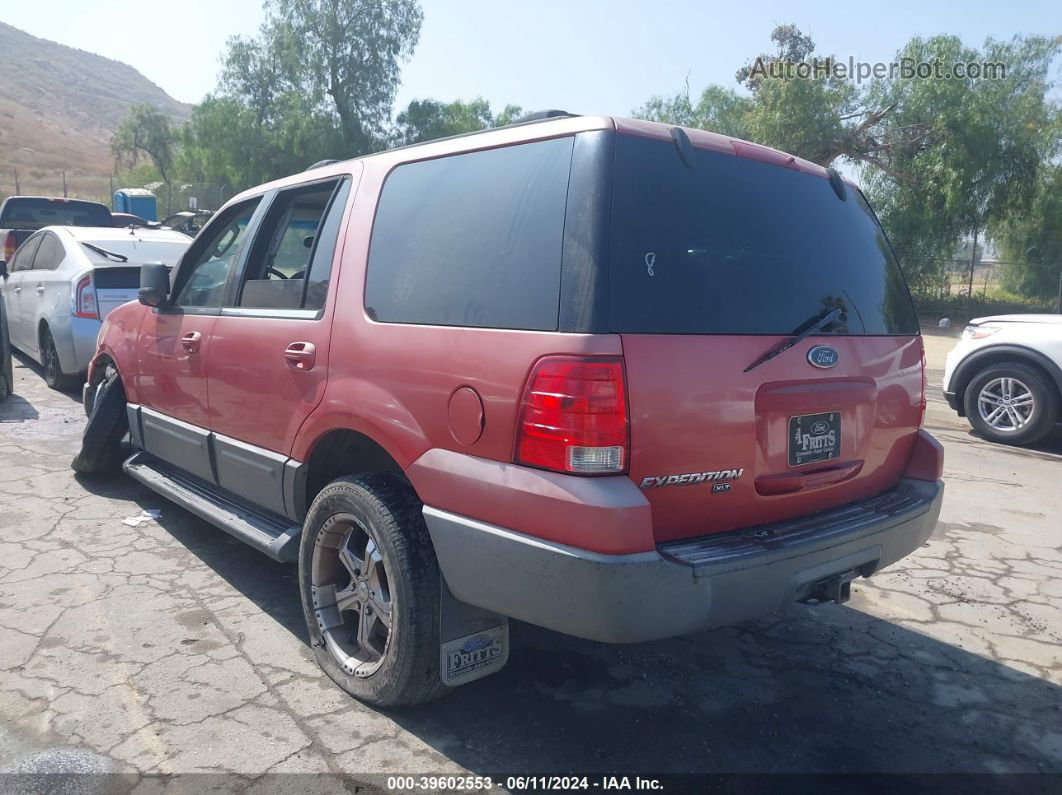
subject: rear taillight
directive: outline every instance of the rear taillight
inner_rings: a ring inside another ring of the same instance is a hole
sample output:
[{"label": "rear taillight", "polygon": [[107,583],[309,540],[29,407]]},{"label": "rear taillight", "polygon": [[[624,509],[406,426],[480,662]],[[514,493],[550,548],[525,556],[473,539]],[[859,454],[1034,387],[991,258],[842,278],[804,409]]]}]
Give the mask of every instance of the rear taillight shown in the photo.
[{"label": "rear taillight", "polygon": [[99,318],[98,309],[92,275],[88,274],[80,279],[76,284],[74,296],[74,316],[81,318]]},{"label": "rear taillight", "polygon": [[538,361],[528,379],[522,401],[516,435],[515,458],[516,463],[573,474],[623,473],[627,465],[629,443],[627,405],[623,362],[621,357],[579,357],[549,356]]},{"label": "rear taillight", "polygon": [[9,264],[17,248],[15,232],[9,231],[4,238],[2,249],[2,261]]}]

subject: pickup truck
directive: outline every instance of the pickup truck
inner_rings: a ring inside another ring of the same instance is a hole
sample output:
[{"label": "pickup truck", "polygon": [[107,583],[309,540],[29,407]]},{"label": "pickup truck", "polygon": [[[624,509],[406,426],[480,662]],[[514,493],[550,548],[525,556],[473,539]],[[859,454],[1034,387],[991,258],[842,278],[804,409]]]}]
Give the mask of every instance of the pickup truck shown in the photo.
[{"label": "pickup truck", "polygon": [[20,244],[36,231],[44,227],[57,225],[64,226],[115,227],[109,208],[98,202],[74,199],[26,196],[12,196],[0,203],[0,274],[6,270],[6,264],[14,254]]}]

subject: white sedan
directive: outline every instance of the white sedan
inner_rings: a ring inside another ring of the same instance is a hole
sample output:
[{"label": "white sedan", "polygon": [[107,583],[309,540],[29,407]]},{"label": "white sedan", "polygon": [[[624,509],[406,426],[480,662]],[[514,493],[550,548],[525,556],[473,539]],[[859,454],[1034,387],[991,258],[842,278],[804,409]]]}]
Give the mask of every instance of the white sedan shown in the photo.
[{"label": "white sedan", "polygon": [[22,243],[9,263],[2,288],[11,345],[42,364],[47,385],[57,389],[72,388],[80,383],[94,350],[101,323],[110,310],[138,296],[140,265],[152,261],[174,266],[192,241],[187,235],[168,230],[54,226],[41,229]]},{"label": "white sedan", "polygon": [[1062,315],[1022,315],[1018,314],[976,318],[966,327],[958,344],[947,356],[944,377],[944,395],[951,408],[967,418],[977,433],[990,440],[1014,444],[1032,444],[1047,435],[1062,418]]}]

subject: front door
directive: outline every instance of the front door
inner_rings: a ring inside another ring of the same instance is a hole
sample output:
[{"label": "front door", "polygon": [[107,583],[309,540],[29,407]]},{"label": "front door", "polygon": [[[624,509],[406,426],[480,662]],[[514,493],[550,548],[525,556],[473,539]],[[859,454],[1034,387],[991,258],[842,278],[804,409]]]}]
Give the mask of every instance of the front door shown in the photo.
[{"label": "front door", "polygon": [[136,376],[136,392],[141,402],[142,443],[146,451],[179,469],[208,481],[214,480],[209,448],[210,420],[205,363],[212,355],[212,334],[248,227],[259,200],[255,199],[232,207],[212,220],[186,253],[176,274],[170,303],[149,315],[142,325],[138,343],[138,372]]},{"label": "front door", "polygon": [[278,192],[263,215],[229,302],[217,317],[212,336],[212,352],[206,364],[218,482],[224,488],[278,514],[286,512],[283,502],[283,469],[300,425],[322,399],[326,384],[331,320],[326,301],[341,223],[351,190],[351,178],[332,178]]}]

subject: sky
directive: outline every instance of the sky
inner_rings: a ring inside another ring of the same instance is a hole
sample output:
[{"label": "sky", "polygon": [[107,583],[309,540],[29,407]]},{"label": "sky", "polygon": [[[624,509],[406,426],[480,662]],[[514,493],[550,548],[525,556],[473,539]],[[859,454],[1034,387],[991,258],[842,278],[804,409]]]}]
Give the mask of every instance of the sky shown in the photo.
[{"label": "sky", "polygon": [[[403,69],[397,108],[415,98],[470,99],[482,95],[496,110],[510,102],[531,109],[560,108],[576,113],[628,115],[654,94],[671,94],[681,89],[687,77],[695,94],[709,82],[734,87],[734,72],[758,53],[772,51],[769,33],[776,24],[794,23],[814,38],[819,52],[871,62],[888,61],[909,38],[946,32],[959,34],[967,44],[980,45],[988,37],[1007,39],[1016,34],[1062,35],[1062,4],[1057,1],[896,0],[887,4],[867,3],[794,4],[780,9],[762,3],[698,0],[567,0],[524,0],[422,0],[424,21],[417,51]],[[186,0],[162,6],[149,0],[0,0],[0,20],[30,33],[128,63],[180,101],[195,102],[216,86],[219,56],[229,35],[253,35],[263,17],[261,0]]]}]

